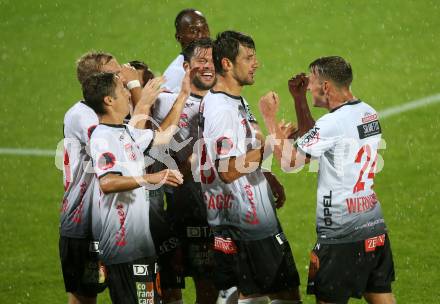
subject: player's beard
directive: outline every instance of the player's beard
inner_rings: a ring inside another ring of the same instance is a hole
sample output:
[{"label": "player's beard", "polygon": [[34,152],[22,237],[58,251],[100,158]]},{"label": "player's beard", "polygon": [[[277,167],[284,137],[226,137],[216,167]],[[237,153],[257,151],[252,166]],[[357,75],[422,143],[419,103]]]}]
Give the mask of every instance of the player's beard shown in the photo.
[{"label": "player's beard", "polygon": [[212,88],[216,83],[217,82],[217,78],[215,76],[213,82],[210,84],[204,83],[197,74],[193,79],[193,83],[196,88],[200,90],[208,90]]}]

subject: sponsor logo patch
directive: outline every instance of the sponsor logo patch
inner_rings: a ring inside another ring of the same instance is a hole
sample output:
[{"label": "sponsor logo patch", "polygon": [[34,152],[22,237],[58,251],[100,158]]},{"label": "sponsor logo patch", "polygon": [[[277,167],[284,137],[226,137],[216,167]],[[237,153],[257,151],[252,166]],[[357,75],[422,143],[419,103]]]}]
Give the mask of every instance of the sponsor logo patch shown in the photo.
[{"label": "sponsor logo patch", "polygon": [[381,128],[380,124],[378,120],[376,120],[366,123],[357,126],[359,137],[361,139],[376,135],[381,134]]},{"label": "sponsor logo patch", "polygon": [[320,137],[319,136],[319,132],[320,128],[316,126],[314,126],[311,130],[298,141],[298,145],[299,145],[302,147],[309,147],[315,144],[319,141]]},{"label": "sponsor logo patch", "polygon": [[226,254],[233,254],[237,253],[237,248],[233,240],[229,238],[215,237],[214,240],[214,249],[218,251],[220,251]]},{"label": "sponsor logo patch", "polygon": [[376,247],[379,247],[384,245],[385,243],[385,234],[383,234],[378,236],[370,238],[365,240],[365,250],[366,252],[370,252],[375,251]]},{"label": "sponsor logo patch", "polygon": [[367,113],[366,112],[365,117],[362,118],[362,123],[367,123],[373,121],[373,120],[377,120],[377,114],[371,114]]},{"label": "sponsor logo patch", "polygon": [[137,276],[144,276],[148,275],[148,265],[146,264],[133,264],[133,274]]}]

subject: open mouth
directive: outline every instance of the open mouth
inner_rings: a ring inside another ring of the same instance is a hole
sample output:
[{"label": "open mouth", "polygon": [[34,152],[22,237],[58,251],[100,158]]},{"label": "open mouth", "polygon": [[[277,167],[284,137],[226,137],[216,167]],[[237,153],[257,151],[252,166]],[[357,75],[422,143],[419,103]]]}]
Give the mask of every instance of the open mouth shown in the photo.
[{"label": "open mouth", "polygon": [[210,81],[213,80],[214,76],[214,73],[212,72],[205,72],[201,73],[200,77],[204,80],[206,81]]}]

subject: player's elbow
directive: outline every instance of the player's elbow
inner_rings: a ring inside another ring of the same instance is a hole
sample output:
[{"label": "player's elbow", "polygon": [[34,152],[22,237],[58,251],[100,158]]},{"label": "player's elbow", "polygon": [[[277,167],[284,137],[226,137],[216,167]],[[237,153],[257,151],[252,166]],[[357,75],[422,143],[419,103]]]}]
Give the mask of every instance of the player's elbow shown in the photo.
[{"label": "player's elbow", "polygon": [[110,177],[111,176],[105,176],[99,180],[99,182],[100,190],[105,194],[109,194],[115,192],[113,188],[114,188],[112,180]]},{"label": "player's elbow", "polygon": [[235,175],[229,172],[220,172],[219,175],[220,178],[224,183],[229,184],[236,180],[238,178]]}]

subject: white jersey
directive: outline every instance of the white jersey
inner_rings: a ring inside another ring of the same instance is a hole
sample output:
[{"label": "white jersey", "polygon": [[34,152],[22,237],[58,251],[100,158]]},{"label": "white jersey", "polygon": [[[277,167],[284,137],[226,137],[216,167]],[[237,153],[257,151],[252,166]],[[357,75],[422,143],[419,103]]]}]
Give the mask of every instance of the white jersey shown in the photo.
[{"label": "white jersey", "polygon": [[[132,190],[123,192],[106,194],[101,193],[99,202],[100,216],[102,226],[99,241],[100,256],[105,264],[116,264],[129,262],[139,258],[155,256],[155,250],[149,226],[149,209],[148,192],[143,186]],[[126,176],[141,176],[145,174],[143,152],[151,145],[154,135],[153,130],[136,129],[126,125],[111,125],[101,124],[96,127],[91,137],[90,146],[94,167],[97,177],[101,178],[110,173]]]},{"label": "white jersey", "polygon": [[275,234],[280,231],[274,208],[274,199],[269,185],[260,168],[243,176],[228,184],[224,183],[220,178],[215,165],[215,161],[232,157],[239,157],[247,153],[252,147],[255,142],[255,131],[249,121],[252,116],[247,110],[248,106],[245,100],[240,96],[234,96],[221,92],[216,92],[211,90],[204,98],[201,106],[200,129],[199,137],[203,137],[199,159],[201,171],[200,176],[204,198],[207,210],[209,224],[215,228],[229,227],[238,234],[233,237],[244,240],[258,240]]},{"label": "white jersey", "polygon": [[91,133],[98,123],[98,118],[95,112],[83,102],[78,102],[66,112],[64,119],[64,144],[63,171],[64,187],[65,191],[61,205],[60,226],[60,234],[65,237],[82,238],[91,238],[91,217],[94,195],[94,186],[95,180],[88,152],[89,141]]},{"label": "white jersey", "polygon": [[[179,130],[174,136],[175,143],[171,146],[179,151],[174,152],[176,157],[179,162],[186,161],[193,151],[193,147],[197,140],[198,136],[198,117],[200,102],[203,97],[195,94],[191,94],[186,101],[183,109],[180,115],[180,119],[178,124]],[[153,114],[153,119],[159,124],[162,122],[171,110],[179,94],[162,93],[154,105]]]},{"label": "white jersey", "polygon": [[165,82],[162,86],[172,93],[176,93],[180,92],[181,86],[182,81],[185,75],[185,71],[183,67],[184,60],[184,56],[180,53],[171,63],[166,69],[164,72],[163,76],[165,76]]},{"label": "white jersey", "polygon": [[[191,93],[186,101],[180,117],[178,125],[179,129],[174,136],[174,141],[171,145],[175,151],[172,152],[173,157],[180,163],[186,162],[194,151],[194,147],[198,138],[198,120],[200,103],[203,97],[195,94]],[[174,221],[177,222],[193,219],[199,223],[203,222],[206,226],[206,209],[202,197],[200,183],[196,182],[190,178],[185,178],[183,185],[173,189],[176,196],[181,196],[176,198],[176,204],[168,206],[169,213],[176,214]],[[169,94],[165,93],[160,95],[154,106],[153,115],[153,119],[160,124],[170,112],[177,98],[178,94]]]},{"label": "white jersey", "polygon": [[298,149],[312,157],[319,158],[319,171],[317,197],[317,230],[319,241],[323,243],[332,243],[353,242],[369,238],[386,232],[386,228],[378,199],[373,189],[373,180],[377,163],[378,149],[381,138],[381,130],[377,113],[370,105],[358,100],[346,103],[320,118],[312,129],[297,141]]}]

